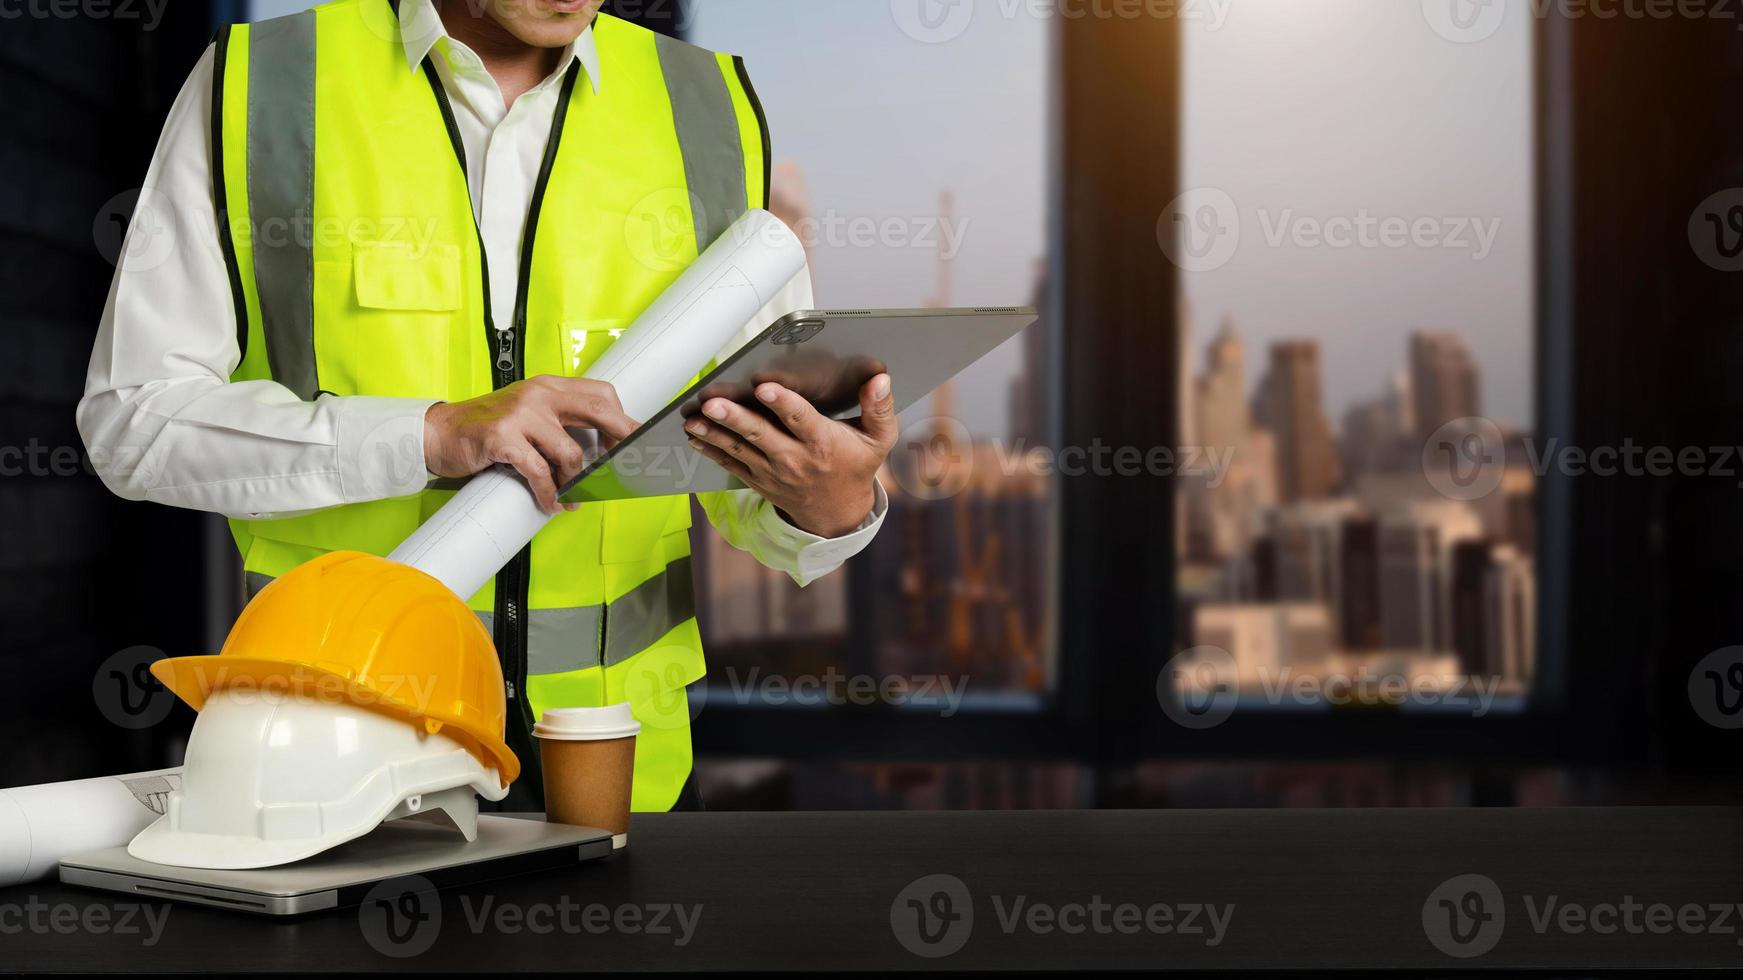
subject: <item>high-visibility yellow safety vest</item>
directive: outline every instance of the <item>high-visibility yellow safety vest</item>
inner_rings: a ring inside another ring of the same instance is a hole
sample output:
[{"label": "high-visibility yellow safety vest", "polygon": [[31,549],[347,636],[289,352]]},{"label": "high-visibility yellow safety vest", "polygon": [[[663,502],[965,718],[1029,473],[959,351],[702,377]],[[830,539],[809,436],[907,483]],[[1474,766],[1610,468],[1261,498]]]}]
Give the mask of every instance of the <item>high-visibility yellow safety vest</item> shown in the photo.
[{"label": "high-visibility yellow safety vest", "polygon": [[[605,84],[597,95],[568,68],[526,223],[512,324],[493,323],[485,262],[469,192],[460,137],[433,62],[407,66],[394,0],[342,0],[294,16],[228,28],[218,34],[212,130],[214,186],[243,355],[233,380],[274,379],[308,401],[326,394],[469,399],[537,374],[578,376],[745,209],[766,206],[768,188],[767,127],[742,63],[601,14],[593,26]],[[544,708],[630,702],[640,723],[632,806],[641,811],[670,809],[692,768],[686,687],[704,675],[690,564],[687,496],[588,504],[557,517],[469,603],[487,622],[503,663],[511,712],[507,737],[524,766],[511,801],[530,809],[544,802],[531,724]],[[385,556],[452,495],[429,489],[415,496],[349,505],[288,519],[232,521],[252,590],[327,550],[351,549]],[[394,463],[422,468],[422,446],[397,450]]]}]

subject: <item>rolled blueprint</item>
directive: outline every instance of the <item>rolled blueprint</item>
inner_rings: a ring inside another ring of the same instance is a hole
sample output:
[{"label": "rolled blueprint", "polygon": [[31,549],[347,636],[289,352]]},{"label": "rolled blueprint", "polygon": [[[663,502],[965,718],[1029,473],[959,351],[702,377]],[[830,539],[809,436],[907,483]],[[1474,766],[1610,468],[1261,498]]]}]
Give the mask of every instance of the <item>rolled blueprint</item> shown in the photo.
[{"label": "rolled blueprint", "polygon": [[[593,364],[584,376],[613,383],[626,415],[643,422],[666,405],[703,366],[805,267],[804,246],[780,220],[766,211],[752,209],[730,226]],[[499,466],[476,476],[388,557],[431,574],[464,599],[472,596],[534,538],[550,517],[539,510],[531,491],[511,468]]]},{"label": "rolled blueprint", "polygon": [[173,768],[154,771],[5,789],[0,789],[0,888],[37,880],[53,874],[62,858],[83,852],[124,845],[164,813],[169,793],[180,788],[181,769]]}]

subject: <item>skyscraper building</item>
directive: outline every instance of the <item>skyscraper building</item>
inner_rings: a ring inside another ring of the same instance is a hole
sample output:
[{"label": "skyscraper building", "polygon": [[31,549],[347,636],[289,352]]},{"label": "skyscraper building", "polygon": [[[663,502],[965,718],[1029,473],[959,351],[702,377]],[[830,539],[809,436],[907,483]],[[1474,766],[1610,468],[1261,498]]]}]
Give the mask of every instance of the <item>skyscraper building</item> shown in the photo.
[{"label": "skyscraper building", "polygon": [[1477,366],[1464,339],[1454,332],[1417,331],[1411,335],[1409,347],[1410,382],[1415,408],[1416,435],[1424,440],[1447,422],[1480,414],[1479,398],[1480,390]]},{"label": "skyscraper building", "polygon": [[1236,333],[1232,320],[1224,318],[1216,335],[1206,347],[1206,363],[1204,372],[1197,381],[1197,405],[1196,418],[1199,441],[1206,446],[1237,446],[1245,440],[1252,423],[1246,392],[1244,345]]},{"label": "skyscraper building", "polygon": [[[1354,499],[1337,499],[1294,503],[1278,508],[1270,514],[1270,535],[1276,546],[1276,587],[1278,600],[1317,603],[1333,611],[1343,607],[1342,531],[1347,520],[1356,514],[1358,506]],[[1335,621],[1331,625],[1334,637],[1340,632]]]},{"label": "skyscraper building", "polygon": [[1378,650],[1382,643],[1378,521],[1370,515],[1358,514],[1345,519],[1340,538],[1342,607],[1338,610],[1339,628],[1344,648],[1352,650]]},{"label": "skyscraper building", "polygon": [[1420,466],[1420,443],[1416,440],[1415,411],[1408,375],[1397,371],[1389,378],[1384,393],[1378,398],[1353,404],[1345,412],[1340,437],[1343,481],[1346,487],[1352,486],[1359,477],[1369,474],[1388,473]]},{"label": "skyscraper building", "polygon": [[1309,339],[1272,343],[1268,370],[1256,396],[1254,413],[1260,424],[1275,434],[1278,478],[1281,499],[1288,502],[1329,497],[1340,480],[1340,466],[1335,441],[1323,408],[1319,346]]},{"label": "skyscraper building", "polygon": [[1469,540],[1455,546],[1453,598],[1453,645],[1463,672],[1523,686],[1529,680],[1535,667],[1536,609],[1535,578],[1532,559],[1511,545]]},{"label": "skyscraper building", "polygon": [[[1310,670],[1323,664],[1333,651],[1332,626],[1327,608],[1314,603],[1282,603],[1260,604],[1219,603],[1201,605],[1193,611],[1193,645],[1227,651],[1233,661],[1234,677],[1222,676],[1222,671],[1197,669],[1193,681],[1206,687],[1215,680],[1249,693],[1274,688],[1290,675],[1286,672]],[[1194,663],[1180,664],[1185,671],[1195,671]]]},{"label": "skyscraper building", "polygon": [[1180,535],[1190,558],[1218,562],[1248,550],[1262,510],[1277,502],[1275,445],[1270,433],[1255,426],[1247,396],[1244,347],[1231,320],[1225,319],[1205,350],[1205,370],[1190,384],[1191,411],[1182,417],[1191,419],[1195,438],[1183,444],[1197,451],[1199,468],[1215,471],[1179,478],[1186,533]]},{"label": "skyscraper building", "polygon": [[1382,647],[1394,651],[1448,652],[1454,648],[1452,604],[1455,545],[1482,538],[1481,522],[1474,511],[1461,501],[1412,501],[1380,517],[1379,544]]},{"label": "skyscraper building", "polygon": [[1533,557],[1512,546],[1500,545],[1494,549],[1490,570],[1485,582],[1485,599],[1490,630],[1488,646],[1489,657],[1485,667],[1494,677],[1525,684],[1534,674],[1537,631],[1537,608],[1536,579]]}]

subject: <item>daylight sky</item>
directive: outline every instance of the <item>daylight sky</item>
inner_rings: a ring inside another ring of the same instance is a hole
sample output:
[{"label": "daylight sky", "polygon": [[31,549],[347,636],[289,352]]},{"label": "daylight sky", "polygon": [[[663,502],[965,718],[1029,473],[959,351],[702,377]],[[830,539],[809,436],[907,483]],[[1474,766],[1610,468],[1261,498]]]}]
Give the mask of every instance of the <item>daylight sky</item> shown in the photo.
[{"label": "daylight sky", "polygon": [[[1215,187],[1227,193],[1241,214],[1242,243],[1226,266],[1183,276],[1193,314],[1195,359],[1223,314],[1234,316],[1248,342],[1255,381],[1268,340],[1307,335],[1323,343],[1328,407],[1335,422],[1349,402],[1375,396],[1386,373],[1402,368],[1406,335],[1417,326],[1465,332],[1483,369],[1484,411],[1522,424],[1530,420],[1531,188],[1529,21],[1517,3],[1500,29],[1479,43],[1455,43],[1436,33],[1418,0],[1224,0],[1185,22],[1183,187]],[[1025,299],[1034,261],[1044,250],[1048,23],[1012,0],[980,0],[963,33],[944,43],[921,43],[904,34],[892,9],[914,0],[699,0],[691,31],[698,42],[745,55],[770,112],[779,158],[796,161],[805,172],[813,208],[870,216],[930,215],[939,189],[953,189],[964,237],[955,271],[959,304]],[[934,258],[922,248],[820,249],[815,268],[821,303],[899,305],[931,294]],[[1448,248],[1338,248],[1270,245],[1268,232],[1365,213],[1373,218],[1442,219]],[[964,384],[996,401],[969,427],[996,435],[1014,351],[1006,350]],[[1477,222],[1495,237],[1479,260]]]}]

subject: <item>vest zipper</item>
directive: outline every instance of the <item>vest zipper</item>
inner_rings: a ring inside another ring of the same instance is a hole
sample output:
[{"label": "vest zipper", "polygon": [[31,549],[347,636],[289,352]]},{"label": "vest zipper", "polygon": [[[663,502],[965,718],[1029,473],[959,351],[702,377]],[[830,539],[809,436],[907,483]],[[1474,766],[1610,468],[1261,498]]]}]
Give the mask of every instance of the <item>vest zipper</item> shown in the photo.
[{"label": "vest zipper", "polygon": [[[541,810],[545,803],[536,741],[530,733],[535,721],[526,691],[528,670],[526,612],[529,604],[531,548],[528,544],[495,576],[493,638],[502,668],[509,713],[504,739],[522,762],[522,773],[501,805],[508,810]],[[493,352],[493,387],[498,390],[523,379],[528,293],[538,223],[580,66],[573,61],[565,75],[523,232],[513,322],[505,329],[497,330],[492,313],[488,259],[481,229],[475,225],[479,243],[487,349]],[[427,56],[422,66],[434,92],[470,194],[464,145],[446,92],[431,58]]]}]

